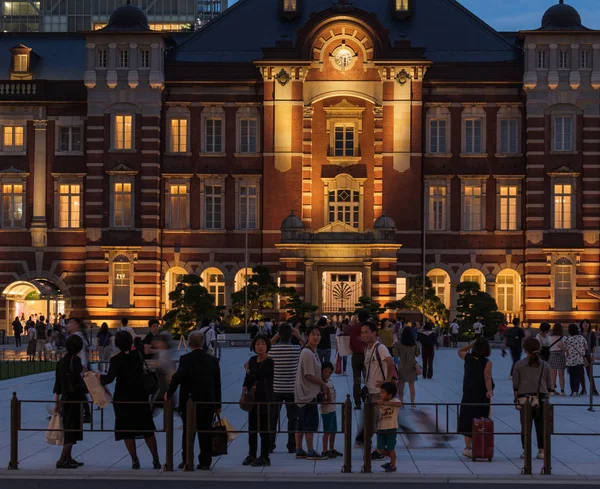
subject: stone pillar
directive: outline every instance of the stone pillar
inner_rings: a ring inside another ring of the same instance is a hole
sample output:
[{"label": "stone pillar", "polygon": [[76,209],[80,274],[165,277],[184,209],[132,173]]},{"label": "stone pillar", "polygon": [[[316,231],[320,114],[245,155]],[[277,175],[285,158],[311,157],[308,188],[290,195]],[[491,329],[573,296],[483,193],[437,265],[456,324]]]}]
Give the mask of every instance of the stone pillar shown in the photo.
[{"label": "stone pillar", "polygon": [[315,303],[312,301],[313,297],[313,268],[314,262],[308,261],[304,263],[305,267],[304,276],[304,302]]},{"label": "stone pillar", "polygon": [[131,43],[129,46],[129,64],[128,79],[128,83],[131,89],[136,89],[139,83],[138,68],[138,45],[135,43]]},{"label": "stone pillar", "polygon": [[570,75],[569,79],[570,85],[573,90],[578,90],[580,86],[581,82],[579,67],[579,44],[571,44],[571,58]]},{"label": "stone pillar", "polygon": [[373,297],[372,284],[372,271],[373,261],[365,261],[363,271],[363,295],[369,297]]},{"label": "stone pillar", "polygon": [[549,66],[548,83],[548,87],[552,90],[557,89],[559,84],[558,69],[558,55],[557,51],[558,45],[556,44],[550,44]]},{"label": "stone pillar", "polygon": [[524,76],[524,86],[527,90],[536,88],[537,84],[536,59],[536,44],[529,44],[527,47],[527,68],[526,72]]},{"label": "stone pillar", "polygon": [[96,54],[95,49],[96,45],[93,43],[88,43],[86,46],[87,50],[86,53],[86,70],[84,74],[84,82],[87,88],[91,89],[95,88],[96,84],[96,73],[95,69],[96,65]]},{"label": "stone pillar", "polygon": [[46,199],[46,155],[47,133],[47,120],[36,120],[34,123],[35,134],[34,165],[34,200],[32,221],[31,225],[32,243],[33,247],[45,247],[47,243]]},{"label": "stone pillar", "polygon": [[109,43],[108,45],[109,49],[108,54],[108,69],[106,77],[106,83],[109,88],[114,89],[117,85],[118,81],[116,69],[117,63],[117,58],[116,43]]},{"label": "stone pillar", "polygon": [[591,81],[592,87],[597,90],[600,89],[600,44],[594,44],[593,46],[592,65],[593,69]]},{"label": "stone pillar", "polygon": [[231,297],[234,292],[234,282],[232,281],[226,281],[225,286],[225,306],[229,307],[233,304],[232,303]]}]

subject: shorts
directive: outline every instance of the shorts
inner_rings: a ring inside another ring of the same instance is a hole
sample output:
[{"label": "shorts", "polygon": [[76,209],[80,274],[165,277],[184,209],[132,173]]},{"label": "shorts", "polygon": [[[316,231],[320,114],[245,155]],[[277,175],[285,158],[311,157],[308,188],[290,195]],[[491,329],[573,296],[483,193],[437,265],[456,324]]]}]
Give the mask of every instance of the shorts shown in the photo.
[{"label": "shorts", "polygon": [[318,432],[319,424],[319,415],[318,406],[315,404],[308,404],[298,408],[297,417],[297,422],[296,431],[306,433],[314,433]]},{"label": "shorts", "polygon": [[377,432],[377,449],[380,451],[391,451],[395,450],[396,446],[397,436],[397,430],[393,429],[394,430],[382,430]]},{"label": "shorts", "polygon": [[337,417],[336,412],[330,412],[332,413],[321,414],[322,423],[323,427],[323,433],[337,433]]}]

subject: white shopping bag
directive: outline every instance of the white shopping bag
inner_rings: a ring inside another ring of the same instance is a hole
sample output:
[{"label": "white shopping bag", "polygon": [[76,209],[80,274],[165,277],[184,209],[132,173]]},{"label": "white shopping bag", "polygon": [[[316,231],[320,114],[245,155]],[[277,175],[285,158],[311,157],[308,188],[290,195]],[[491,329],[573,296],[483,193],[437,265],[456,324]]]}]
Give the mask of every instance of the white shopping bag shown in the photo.
[{"label": "white shopping bag", "polygon": [[[62,417],[60,414],[53,414],[51,417],[45,439],[47,444],[54,445],[63,445],[64,441],[64,435]],[[55,430],[61,430],[59,431],[53,431]]]},{"label": "white shopping bag", "polygon": [[94,372],[89,371],[84,374],[83,378],[89,392],[91,396],[93,401],[98,407],[103,408],[111,404],[112,400],[112,396],[101,383],[99,378],[95,374]]},{"label": "white shopping bag", "polygon": [[352,354],[350,347],[350,336],[342,335],[336,336],[337,351],[340,356],[347,356]]}]

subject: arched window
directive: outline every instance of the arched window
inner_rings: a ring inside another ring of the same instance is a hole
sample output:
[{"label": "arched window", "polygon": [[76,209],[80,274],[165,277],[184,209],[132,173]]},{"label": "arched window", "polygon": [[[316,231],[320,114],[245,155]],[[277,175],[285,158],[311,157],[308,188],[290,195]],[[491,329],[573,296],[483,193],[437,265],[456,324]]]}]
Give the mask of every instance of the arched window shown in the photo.
[{"label": "arched window", "polygon": [[469,269],[462,274],[460,282],[475,282],[479,284],[481,291],[485,292],[486,288],[486,283],[485,278],[482,272],[476,269]]},{"label": "arched window", "polygon": [[169,298],[169,294],[174,291],[177,285],[188,272],[184,268],[180,267],[174,267],[169,269],[165,277],[165,299],[164,299],[166,307],[171,307],[171,302]]},{"label": "arched window", "polygon": [[131,305],[131,264],[129,259],[124,255],[119,255],[113,260],[112,305],[115,308],[129,308]]},{"label": "arched window", "polygon": [[573,307],[573,264],[571,260],[563,257],[558,259],[555,263],[554,268],[554,294],[555,302],[554,307],[555,311],[572,311]]},{"label": "arched window", "polygon": [[221,306],[225,305],[225,281],[223,273],[218,269],[213,267],[208,269],[203,272],[202,277],[203,280],[202,285],[207,288],[210,294],[214,297],[216,306]]},{"label": "arched window", "polygon": [[253,275],[252,268],[243,268],[238,271],[235,277],[234,284],[234,291],[237,292],[244,288],[246,284],[246,276],[248,277],[248,281]]},{"label": "arched window", "polygon": [[496,278],[496,301],[498,306],[498,310],[508,316],[520,314],[519,313],[521,306],[521,277],[517,272],[511,269],[507,269],[501,271]]},{"label": "arched window", "polygon": [[450,306],[450,278],[447,272],[441,269],[434,269],[428,272],[427,276],[431,281],[436,294],[448,309]]}]

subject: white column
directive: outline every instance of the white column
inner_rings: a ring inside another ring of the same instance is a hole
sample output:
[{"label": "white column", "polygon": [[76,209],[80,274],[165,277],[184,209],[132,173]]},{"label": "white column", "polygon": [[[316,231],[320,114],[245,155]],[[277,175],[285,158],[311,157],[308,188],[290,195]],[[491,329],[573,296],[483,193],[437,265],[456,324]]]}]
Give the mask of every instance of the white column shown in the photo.
[{"label": "white column", "polygon": [[548,77],[548,87],[552,90],[558,88],[559,82],[558,71],[558,55],[557,51],[558,45],[556,44],[550,44],[549,67],[550,71]]},{"label": "white column", "polygon": [[313,303],[312,301],[313,287],[313,262],[305,261],[304,282],[304,301],[309,303]]},{"label": "white column", "polygon": [[34,145],[34,195],[33,213],[31,226],[32,244],[35,247],[45,247],[47,243],[46,201],[46,155],[47,133],[47,120],[36,120],[34,123],[35,134]]},{"label": "white column", "polygon": [[536,58],[536,44],[529,44],[527,47],[527,70],[524,76],[524,87],[526,90],[535,89],[537,85]]},{"label": "white column", "polygon": [[592,87],[597,90],[600,89],[600,44],[593,44],[593,55],[592,57],[593,69],[591,81]]},{"label": "white column", "polygon": [[95,67],[96,63],[95,50],[96,45],[93,43],[89,43],[85,46],[87,47],[86,70],[84,74],[84,82],[85,86],[89,89],[93,89],[96,84],[96,76]]},{"label": "white column", "polygon": [[570,76],[569,80],[571,88],[574,90],[578,90],[580,86],[581,82],[579,67],[579,44],[571,44],[571,65]]}]

